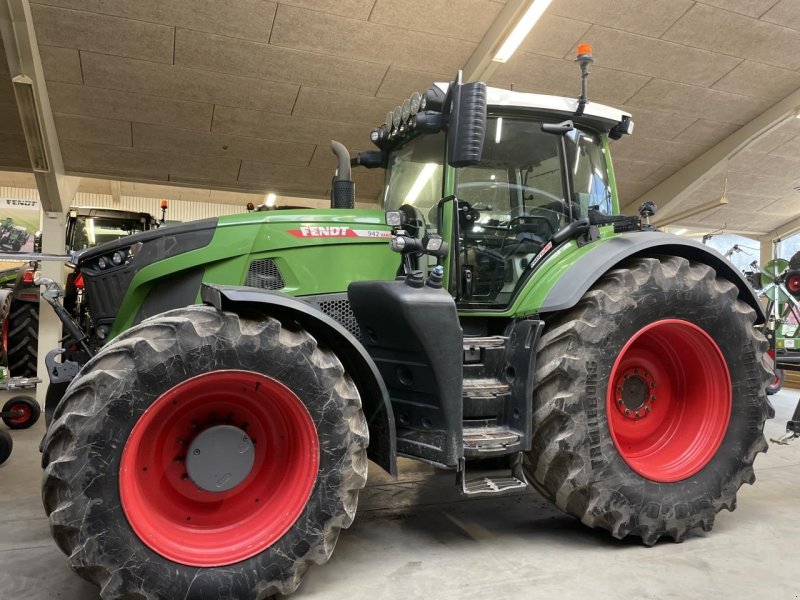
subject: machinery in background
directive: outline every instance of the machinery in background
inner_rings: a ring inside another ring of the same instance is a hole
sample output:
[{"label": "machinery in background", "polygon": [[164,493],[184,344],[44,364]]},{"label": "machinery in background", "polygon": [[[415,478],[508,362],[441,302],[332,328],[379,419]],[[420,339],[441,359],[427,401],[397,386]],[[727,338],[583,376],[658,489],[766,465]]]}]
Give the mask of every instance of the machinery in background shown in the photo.
[{"label": "machinery in background", "polygon": [[[38,349],[39,307],[40,302],[39,286],[35,284],[38,272],[39,263],[35,260],[24,263],[21,267],[0,272],[0,288],[12,289],[12,303],[5,322],[7,336],[2,337],[11,377],[35,377],[37,371]],[[67,254],[79,253],[95,246],[117,240],[122,237],[154,229],[164,222],[168,201],[161,201],[161,221],[146,213],[105,208],[85,207],[71,207],[67,213],[65,237],[65,249]],[[82,282],[74,273],[74,269],[70,268],[65,272],[65,305],[76,318],[81,318],[85,309],[81,302],[82,296]],[[16,230],[10,217],[0,223],[0,250],[10,246],[3,241]],[[37,232],[34,247],[34,253],[41,251],[41,235]],[[9,247],[13,252],[19,248]]]}]

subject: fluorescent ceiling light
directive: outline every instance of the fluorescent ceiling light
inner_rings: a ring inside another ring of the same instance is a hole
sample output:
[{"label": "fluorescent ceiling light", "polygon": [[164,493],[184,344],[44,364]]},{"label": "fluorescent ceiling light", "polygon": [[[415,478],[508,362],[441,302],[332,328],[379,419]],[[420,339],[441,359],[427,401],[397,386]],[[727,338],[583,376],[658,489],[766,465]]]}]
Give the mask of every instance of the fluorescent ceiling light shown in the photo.
[{"label": "fluorescent ceiling light", "polygon": [[529,33],[553,0],[534,0],[531,5],[505,40],[494,56],[493,61],[504,63],[511,57]]},{"label": "fluorescent ceiling light", "polygon": [[409,191],[405,199],[405,203],[409,204],[413,204],[416,200],[425,186],[436,170],[438,165],[435,163],[426,163],[416,180]]},{"label": "fluorescent ceiling light", "polygon": [[32,78],[25,75],[17,75],[12,80],[13,87],[26,143],[33,170],[37,172],[45,173],[49,172],[49,164],[45,147],[44,137],[37,107]]},{"label": "fluorescent ceiling light", "polygon": [[270,193],[266,195],[265,203],[267,207],[272,207],[275,205],[277,197],[275,193]]}]

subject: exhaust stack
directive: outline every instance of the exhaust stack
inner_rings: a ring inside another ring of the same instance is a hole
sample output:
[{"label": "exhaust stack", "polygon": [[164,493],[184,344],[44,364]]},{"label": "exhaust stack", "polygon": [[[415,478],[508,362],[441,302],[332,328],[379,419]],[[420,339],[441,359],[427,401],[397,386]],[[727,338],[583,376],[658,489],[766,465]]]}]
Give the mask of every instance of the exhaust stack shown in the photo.
[{"label": "exhaust stack", "polygon": [[331,208],[342,209],[350,209],[354,208],[355,196],[355,185],[351,178],[351,169],[350,156],[348,151],[344,145],[332,139],[331,144],[331,149],[337,159],[338,163],[337,171],[333,179],[331,193]]}]

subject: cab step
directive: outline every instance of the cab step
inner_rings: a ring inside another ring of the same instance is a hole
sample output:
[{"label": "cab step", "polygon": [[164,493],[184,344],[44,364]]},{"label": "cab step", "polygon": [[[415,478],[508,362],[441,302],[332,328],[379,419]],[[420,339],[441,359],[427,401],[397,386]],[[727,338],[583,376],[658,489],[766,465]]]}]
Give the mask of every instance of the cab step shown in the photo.
[{"label": "cab step", "polygon": [[483,348],[496,348],[505,346],[509,338],[506,336],[501,336],[483,336],[467,337],[463,338],[463,343],[464,349]]},{"label": "cab step", "polygon": [[498,396],[509,393],[510,389],[510,385],[495,378],[468,378],[463,380],[462,389],[462,397],[487,397]]},{"label": "cab step", "polygon": [[510,475],[502,476],[484,476],[471,479],[467,478],[465,460],[461,459],[457,475],[457,483],[460,487],[463,495],[471,497],[483,495],[502,495],[518,491],[525,491],[529,486],[522,469],[522,453],[518,453],[512,460]]},{"label": "cab step", "polygon": [[465,449],[479,450],[495,450],[504,448],[518,443],[521,437],[519,433],[514,432],[504,428],[498,428],[493,430],[481,428],[471,432],[469,428],[465,428],[463,435],[463,441]]}]

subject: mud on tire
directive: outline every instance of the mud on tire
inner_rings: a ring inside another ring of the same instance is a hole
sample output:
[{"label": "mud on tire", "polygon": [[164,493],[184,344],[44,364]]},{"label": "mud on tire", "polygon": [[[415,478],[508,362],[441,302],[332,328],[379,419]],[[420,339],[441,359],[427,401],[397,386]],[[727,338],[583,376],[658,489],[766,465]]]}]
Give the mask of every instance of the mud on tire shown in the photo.
[{"label": "mud on tire", "polygon": [[[764,392],[771,375],[765,363],[767,341],[753,326],[756,312],[738,298],[738,289],[707,266],[676,257],[633,259],[602,277],[574,308],[549,323],[538,347],[533,447],[524,462],[528,477],[543,495],[588,526],[606,529],[615,537],[638,536],[649,546],[665,535],[679,542],[695,527],[710,530],[720,509],[735,509],[737,491],[743,483],[754,483],[753,463],[757,454],[768,449],[763,433],[764,420],[775,414]],[[629,339],[648,324],[667,319],[683,320],[702,328],[719,347],[730,374],[732,394],[729,422],[717,450],[700,470],[685,479],[671,482],[653,481],[633,470],[615,445],[609,426],[608,384],[616,359]]]},{"label": "mud on tire", "polygon": [[[229,598],[258,600],[295,591],[309,565],[328,561],[341,529],[349,526],[354,518],[359,490],[366,482],[368,433],[357,389],[333,352],[319,347],[309,333],[268,317],[246,319],[205,306],[175,310],[143,322],[109,344],[83,368],[58,406],[44,444],[43,500],[53,537],[79,575],[100,586],[103,600],[130,599],[217,598],[220,590],[228,590]],[[127,438],[145,410],[166,391],[199,374],[229,369],[249,371],[276,379],[303,401],[319,438],[319,467],[310,496],[297,519],[280,538],[255,556],[220,567],[194,567],[170,561],[148,547],[136,536],[120,504],[119,469]]]}]

